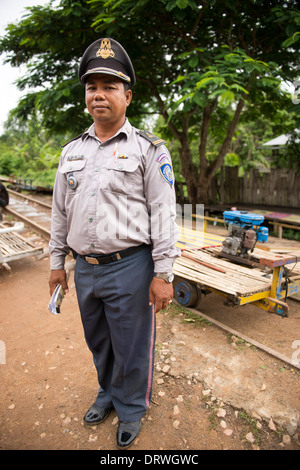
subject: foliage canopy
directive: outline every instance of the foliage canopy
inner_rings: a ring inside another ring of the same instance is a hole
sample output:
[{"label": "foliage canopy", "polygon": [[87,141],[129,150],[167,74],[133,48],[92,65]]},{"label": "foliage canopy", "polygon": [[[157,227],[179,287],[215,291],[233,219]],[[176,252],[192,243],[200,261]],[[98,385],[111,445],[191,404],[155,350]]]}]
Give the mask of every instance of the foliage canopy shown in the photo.
[{"label": "foliage canopy", "polygon": [[77,77],[79,59],[87,46],[99,37],[114,37],[126,48],[133,62],[137,77],[133,102],[127,115],[135,125],[141,125],[145,116],[161,114],[163,120],[162,133],[165,138],[176,140],[181,164],[181,171],[186,181],[191,202],[206,202],[209,184],[223,164],[225,156],[229,151],[239,122],[260,117],[277,116],[281,131],[289,131],[280,112],[292,107],[292,102],[280,86],[281,82],[293,83],[298,75],[299,51],[298,53],[300,14],[295,0],[250,0],[246,2],[239,0],[85,0],[78,2],[71,0],[61,0],[59,6],[31,7],[28,14],[17,24],[9,24],[6,35],[0,40],[0,51],[6,52],[8,61],[13,65],[27,64],[28,72],[18,83],[21,89],[39,87],[37,91],[28,93],[11,115],[24,120],[38,112],[43,126],[54,132],[70,132],[75,135],[92,122],[84,110],[84,90]]}]

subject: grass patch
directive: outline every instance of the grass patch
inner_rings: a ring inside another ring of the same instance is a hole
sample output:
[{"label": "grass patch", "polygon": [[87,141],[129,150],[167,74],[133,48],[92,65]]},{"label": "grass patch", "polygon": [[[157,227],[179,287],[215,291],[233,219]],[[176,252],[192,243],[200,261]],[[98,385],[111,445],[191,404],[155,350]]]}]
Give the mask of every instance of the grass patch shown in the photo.
[{"label": "grass patch", "polygon": [[171,317],[180,316],[181,322],[187,324],[192,324],[196,326],[211,326],[212,324],[213,323],[205,319],[199,314],[199,315],[185,308],[178,304],[174,303],[172,303],[166,310],[167,312]]},{"label": "grass patch", "polygon": [[245,427],[242,432],[242,436],[245,440],[248,432],[252,432],[252,434],[255,440],[255,444],[259,445],[261,440],[261,435],[260,431],[257,426],[257,421],[256,419],[251,417],[245,410],[238,412],[238,417]]},{"label": "grass patch", "polygon": [[240,350],[244,350],[246,346],[247,347],[250,347],[253,351],[257,350],[257,347],[253,345],[247,341],[230,333],[227,336],[228,340],[230,344],[233,343],[235,344],[236,349]]}]

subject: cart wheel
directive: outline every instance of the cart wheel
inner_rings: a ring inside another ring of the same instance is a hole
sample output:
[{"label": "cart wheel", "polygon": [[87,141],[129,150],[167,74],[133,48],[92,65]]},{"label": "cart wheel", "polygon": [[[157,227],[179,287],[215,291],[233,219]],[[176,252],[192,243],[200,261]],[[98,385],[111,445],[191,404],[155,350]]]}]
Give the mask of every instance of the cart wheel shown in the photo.
[{"label": "cart wheel", "polygon": [[184,280],[179,280],[174,286],[174,294],[176,299],[178,303],[184,306],[189,307],[195,306],[197,303],[198,298],[198,294],[197,287]]}]

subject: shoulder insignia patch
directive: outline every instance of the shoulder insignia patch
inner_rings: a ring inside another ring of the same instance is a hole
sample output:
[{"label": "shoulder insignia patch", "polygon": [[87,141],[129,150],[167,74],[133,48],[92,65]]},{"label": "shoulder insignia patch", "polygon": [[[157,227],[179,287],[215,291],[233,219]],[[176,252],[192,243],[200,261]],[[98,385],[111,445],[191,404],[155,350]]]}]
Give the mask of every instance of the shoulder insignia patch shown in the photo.
[{"label": "shoulder insignia patch", "polygon": [[143,130],[139,130],[138,133],[143,137],[149,141],[153,145],[157,147],[166,143],[166,141],[158,137],[147,131]]},{"label": "shoulder insignia patch", "polygon": [[164,180],[172,187],[173,187],[174,183],[174,176],[172,166],[168,163],[164,163],[160,165],[159,170]]},{"label": "shoulder insignia patch", "polygon": [[169,158],[167,154],[165,153],[163,153],[157,157],[156,160],[156,161],[160,163],[165,159],[167,159],[168,161]]}]

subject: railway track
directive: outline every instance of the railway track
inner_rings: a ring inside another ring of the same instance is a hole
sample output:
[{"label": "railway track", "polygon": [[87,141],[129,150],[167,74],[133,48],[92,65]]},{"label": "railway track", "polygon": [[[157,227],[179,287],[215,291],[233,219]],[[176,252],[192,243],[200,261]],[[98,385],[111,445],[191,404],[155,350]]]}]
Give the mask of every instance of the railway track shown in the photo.
[{"label": "railway track", "polygon": [[16,219],[22,221],[26,225],[30,227],[42,237],[48,241],[50,240],[51,211],[52,207],[50,203],[8,189],[9,197],[9,204],[5,207],[5,211]]},{"label": "railway track", "polygon": [[[42,201],[27,195],[20,194],[12,190],[8,190],[10,197],[10,201],[8,206],[6,206],[5,211],[16,219],[22,221],[36,232],[43,238],[50,241],[51,212],[52,206],[48,202]],[[300,370],[300,364],[293,362],[290,358],[267,346],[247,336],[236,330],[229,328],[226,324],[219,322],[197,310],[190,308],[186,309],[199,315],[211,322],[228,333],[233,334],[243,339],[274,357]]]}]

